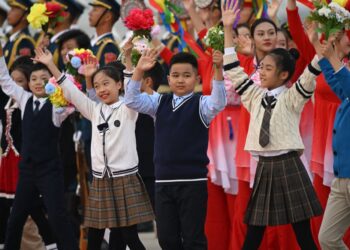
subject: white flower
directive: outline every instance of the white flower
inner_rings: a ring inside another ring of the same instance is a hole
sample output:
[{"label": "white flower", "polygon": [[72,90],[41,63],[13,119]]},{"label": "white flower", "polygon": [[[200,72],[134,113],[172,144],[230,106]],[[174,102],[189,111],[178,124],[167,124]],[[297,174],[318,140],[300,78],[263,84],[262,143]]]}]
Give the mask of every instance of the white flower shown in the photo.
[{"label": "white flower", "polygon": [[324,6],[322,8],[318,10],[318,12],[320,16],[324,16],[328,18],[330,13],[331,13],[331,10],[328,8]]}]

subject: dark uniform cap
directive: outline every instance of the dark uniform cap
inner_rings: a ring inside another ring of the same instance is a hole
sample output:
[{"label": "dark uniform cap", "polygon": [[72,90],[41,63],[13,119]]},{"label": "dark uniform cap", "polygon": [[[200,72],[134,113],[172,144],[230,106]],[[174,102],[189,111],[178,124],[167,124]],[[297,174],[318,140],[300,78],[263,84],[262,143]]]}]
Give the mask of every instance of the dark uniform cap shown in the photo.
[{"label": "dark uniform cap", "polygon": [[94,0],[88,5],[95,6],[100,6],[112,11],[114,13],[118,15],[119,17],[120,9],[120,5],[118,4],[116,0]]},{"label": "dark uniform cap", "polygon": [[33,2],[30,0],[7,0],[8,5],[12,7],[16,7],[20,8],[25,11],[29,11],[31,6],[33,5]]},{"label": "dark uniform cap", "polygon": [[73,15],[81,15],[82,11],[83,13],[84,8],[81,4],[74,0],[52,0],[51,2],[60,4],[64,9]]}]

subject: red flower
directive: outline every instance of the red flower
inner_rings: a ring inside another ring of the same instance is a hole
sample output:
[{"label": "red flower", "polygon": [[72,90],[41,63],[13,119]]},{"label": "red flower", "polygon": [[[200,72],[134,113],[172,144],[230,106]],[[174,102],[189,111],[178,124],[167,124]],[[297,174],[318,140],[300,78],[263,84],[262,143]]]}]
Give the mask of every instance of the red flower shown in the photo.
[{"label": "red flower", "polygon": [[46,14],[47,14],[49,18],[55,18],[61,13],[59,12],[63,12],[63,7],[60,5],[56,3],[48,2],[47,1],[46,6],[47,11]]},{"label": "red flower", "polygon": [[153,17],[153,13],[150,9],[142,10],[138,8],[134,8],[136,9],[131,10],[129,14],[124,20],[125,25],[128,29],[133,30],[150,30],[154,23]]}]

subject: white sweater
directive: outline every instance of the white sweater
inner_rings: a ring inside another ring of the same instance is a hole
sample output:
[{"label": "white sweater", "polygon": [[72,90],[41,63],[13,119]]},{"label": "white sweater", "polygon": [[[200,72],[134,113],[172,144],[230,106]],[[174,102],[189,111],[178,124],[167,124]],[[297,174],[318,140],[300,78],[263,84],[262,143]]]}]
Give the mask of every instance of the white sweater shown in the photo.
[{"label": "white sweater", "polygon": [[[272,113],[270,124],[270,141],[268,145],[262,148],[259,142],[259,136],[262,122],[265,110],[262,104],[262,100],[266,94],[266,90],[255,84],[249,79],[247,75],[238,63],[238,59],[236,54],[224,55],[224,63],[227,75],[232,82],[237,93],[241,95],[241,100],[243,105],[250,113],[250,121],[248,133],[245,146],[245,150],[253,153],[281,151],[290,151],[295,150],[302,153],[304,147],[299,130],[300,117],[304,105],[313,94],[315,87],[315,82],[316,72],[312,73],[307,67],[296,83],[290,89],[286,89],[277,97],[277,101]],[[318,59],[316,55],[311,64],[314,70],[320,71],[318,64]]]},{"label": "white sweater", "polygon": [[68,79],[65,79],[61,85],[66,99],[71,102],[84,117],[91,121],[92,125],[91,159],[92,163],[93,175],[97,178],[102,178],[107,173],[108,174],[104,159],[103,150],[103,134],[98,130],[97,126],[105,122],[100,112],[105,116],[105,120],[112,113],[111,117],[108,122],[108,129],[105,136],[105,143],[106,161],[113,177],[129,175],[137,172],[138,158],[136,147],[135,129],[135,125],[138,115],[138,113],[126,107],[122,99],[112,105],[108,105],[101,103],[97,103],[91,100],[83,93]]}]

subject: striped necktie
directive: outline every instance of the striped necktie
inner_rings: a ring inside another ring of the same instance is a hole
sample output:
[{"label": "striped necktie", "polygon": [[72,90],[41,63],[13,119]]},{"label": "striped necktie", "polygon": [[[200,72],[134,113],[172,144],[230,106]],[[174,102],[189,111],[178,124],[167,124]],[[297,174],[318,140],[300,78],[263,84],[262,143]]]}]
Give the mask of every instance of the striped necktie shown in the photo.
[{"label": "striped necktie", "polygon": [[267,101],[266,102],[265,110],[261,126],[259,138],[259,144],[263,147],[267,146],[269,143],[269,139],[270,131],[269,133],[270,127],[270,121],[272,113],[272,104],[274,100],[277,100],[272,96],[266,96],[263,101]]}]

